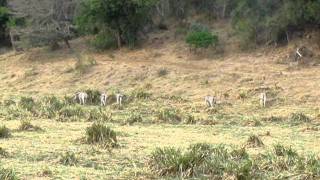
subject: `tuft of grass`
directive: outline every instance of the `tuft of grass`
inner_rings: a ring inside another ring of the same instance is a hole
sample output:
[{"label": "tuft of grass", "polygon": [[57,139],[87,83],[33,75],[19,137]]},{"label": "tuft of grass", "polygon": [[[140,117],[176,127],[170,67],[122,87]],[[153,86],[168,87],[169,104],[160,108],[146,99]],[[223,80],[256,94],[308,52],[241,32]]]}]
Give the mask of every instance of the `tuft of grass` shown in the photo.
[{"label": "tuft of grass", "polygon": [[90,68],[96,65],[97,65],[97,61],[92,57],[88,56],[84,56],[80,54],[78,54],[77,62],[76,63],[74,68],[76,72],[80,74],[81,75],[89,72]]},{"label": "tuft of grass", "polygon": [[21,97],[18,106],[19,104],[19,107],[30,112],[33,112],[35,109],[36,104],[33,98],[31,97]]},{"label": "tuft of grass", "polygon": [[21,122],[21,123],[18,129],[20,130],[18,131],[38,131],[43,130],[38,126],[36,126],[32,125],[30,121],[28,120],[24,120],[22,121]]},{"label": "tuft of grass", "polygon": [[158,111],[157,115],[157,119],[160,121],[174,123],[180,123],[182,119],[180,115],[179,116],[179,112],[175,109],[171,109],[167,108],[165,109],[161,109],[163,110]]},{"label": "tuft of grass", "polygon": [[114,147],[117,146],[117,141],[116,132],[114,131],[109,127],[108,127],[101,123],[96,123],[96,122],[86,129],[86,142],[90,144],[102,144],[102,145]]},{"label": "tuft of grass", "polygon": [[224,179],[228,177],[233,177],[236,179],[251,179],[250,169],[252,168],[252,164],[247,155],[245,151],[236,152],[230,153],[225,146],[221,145],[214,147],[208,144],[204,143],[191,145],[184,154],[180,149],[170,148],[158,148],[152,153],[148,163],[149,167],[151,171],[160,176],[170,176],[184,178],[200,177],[204,178],[215,179]]},{"label": "tuft of grass", "polygon": [[18,180],[18,178],[16,176],[15,172],[11,169],[0,168],[0,179],[3,180]]},{"label": "tuft of grass", "polygon": [[168,69],[164,68],[160,68],[157,72],[158,77],[163,77],[169,74],[169,73]]},{"label": "tuft of grass", "polygon": [[143,121],[143,119],[141,115],[142,114],[136,113],[138,112],[134,112],[130,114],[130,115],[126,120],[126,124],[133,125],[135,123],[139,123]]},{"label": "tuft of grass", "polygon": [[0,157],[1,157],[5,158],[9,156],[9,154],[6,150],[1,147],[0,148]]},{"label": "tuft of grass", "polygon": [[169,147],[163,148],[157,148],[152,152],[148,162],[148,166],[151,172],[159,176],[172,177],[183,179],[187,178],[198,179],[289,179],[293,177],[297,177],[297,179],[316,179],[320,178],[320,158],[313,155],[301,156],[295,150],[279,145],[275,145],[272,151],[250,157],[245,148],[238,149],[234,148],[227,148],[223,145],[213,146],[209,144],[201,143],[199,144],[192,145],[185,151]]},{"label": "tuft of grass", "polygon": [[298,125],[303,123],[307,123],[311,122],[311,119],[306,115],[302,113],[292,113],[289,117],[289,122],[293,124],[294,125]]},{"label": "tuft of grass", "polygon": [[141,88],[139,89],[134,90],[131,94],[131,98],[132,97],[136,99],[149,99],[151,97],[151,93],[149,93],[145,91]]},{"label": "tuft of grass", "polygon": [[84,108],[81,106],[77,105],[73,106],[69,105],[64,107],[59,111],[58,116],[58,121],[64,122],[69,121],[78,121],[85,118],[86,113],[85,112]]},{"label": "tuft of grass", "polygon": [[112,117],[111,113],[107,113],[107,112],[100,108],[94,108],[90,110],[89,113],[87,120],[90,121],[109,122],[112,121]]},{"label": "tuft of grass", "polygon": [[68,166],[76,166],[78,164],[78,160],[74,152],[67,151],[66,153],[61,155],[59,161],[62,164]]},{"label": "tuft of grass", "polygon": [[51,119],[56,117],[58,113],[65,105],[65,103],[57,98],[58,97],[52,96],[48,96],[43,98],[42,97],[39,109],[39,115],[42,117]]},{"label": "tuft of grass", "polygon": [[190,114],[187,114],[184,119],[184,123],[187,124],[196,124],[197,120],[194,115]]},{"label": "tuft of grass", "polygon": [[3,138],[7,138],[11,137],[11,130],[5,126],[1,126],[0,129],[0,139]]},{"label": "tuft of grass", "polygon": [[269,122],[280,123],[278,122],[283,122],[286,120],[282,117],[275,116],[272,116],[268,117],[262,118],[263,121]]},{"label": "tuft of grass", "polygon": [[260,147],[264,146],[264,144],[260,138],[260,137],[256,135],[253,135],[249,136],[249,137],[247,141],[247,144],[246,145],[250,147]]},{"label": "tuft of grass", "polygon": [[89,89],[85,90],[85,91],[88,95],[87,103],[91,104],[92,105],[99,105],[100,103],[100,98],[101,94],[99,90]]}]

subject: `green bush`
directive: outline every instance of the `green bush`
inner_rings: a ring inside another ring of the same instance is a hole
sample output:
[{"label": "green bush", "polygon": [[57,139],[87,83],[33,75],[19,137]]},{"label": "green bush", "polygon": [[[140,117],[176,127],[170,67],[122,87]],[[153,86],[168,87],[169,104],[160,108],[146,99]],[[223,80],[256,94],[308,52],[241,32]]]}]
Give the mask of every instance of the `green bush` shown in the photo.
[{"label": "green bush", "polygon": [[147,23],[149,23],[151,19],[151,15],[150,11],[156,1],[150,0],[138,1],[134,0],[81,0],[79,8],[78,15],[76,19],[76,23],[78,27],[82,32],[87,33],[98,33],[105,32],[107,28],[117,36],[117,45],[120,46],[124,44],[133,47],[138,39],[139,39],[138,32],[143,29]]},{"label": "green bush", "polygon": [[10,129],[5,126],[1,126],[0,129],[0,139],[3,138],[9,138],[11,136],[11,132]]},{"label": "green bush", "polygon": [[193,31],[189,33],[186,38],[186,43],[190,45],[191,47],[196,48],[207,48],[210,46],[216,46],[218,43],[218,36],[211,33],[212,32],[206,31]]},{"label": "green bush", "polygon": [[101,123],[96,123],[96,122],[86,129],[86,142],[90,144],[101,144],[105,146],[109,146],[113,147],[117,146],[117,141],[116,132],[114,131],[109,127],[108,127]]},{"label": "green bush", "polygon": [[87,90],[84,91],[88,94],[87,104],[88,103],[92,105],[100,105],[100,98],[101,94],[100,91],[91,89],[89,89]]},{"label": "green bush", "polygon": [[115,36],[111,33],[107,32],[101,32],[95,36],[93,40],[90,41],[90,45],[97,50],[100,51],[102,50],[113,49],[117,48],[117,40]]}]

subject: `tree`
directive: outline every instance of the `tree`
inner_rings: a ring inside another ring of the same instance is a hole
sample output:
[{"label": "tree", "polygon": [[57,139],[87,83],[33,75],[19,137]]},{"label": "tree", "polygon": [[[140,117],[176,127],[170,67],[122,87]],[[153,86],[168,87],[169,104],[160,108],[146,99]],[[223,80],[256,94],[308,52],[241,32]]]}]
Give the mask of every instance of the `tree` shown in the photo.
[{"label": "tree", "polygon": [[154,0],[83,0],[80,4],[79,9],[79,13],[77,19],[77,24],[79,28],[84,32],[88,33],[95,33],[105,31],[110,31],[115,35],[117,39],[117,43],[119,48],[124,44],[128,45],[133,46],[138,39],[137,35],[138,33],[148,21],[150,17],[149,11],[154,4]]},{"label": "tree", "polygon": [[10,15],[9,10],[6,6],[7,6],[7,2],[4,0],[0,0],[0,38],[1,44],[2,46],[4,41],[5,43],[7,40],[8,35],[7,30],[7,24],[9,20]]},{"label": "tree", "polygon": [[[12,0],[8,3],[12,9],[14,19],[12,21],[10,30],[13,37],[11,38],[12,40],[21,39],[24,43],[24,45],[29,47],[38,46],[49,45],[53,48],[57,47],[59,41],[64,41],[68,47],[70,47],[69,40],[73,35],[72,26],[75,5],[76,1],[70,0],[45,0],[41,1],[35,0]],[[26,22],[22,24],[17,24],[16,21],[18,19],[22,19]]]}]

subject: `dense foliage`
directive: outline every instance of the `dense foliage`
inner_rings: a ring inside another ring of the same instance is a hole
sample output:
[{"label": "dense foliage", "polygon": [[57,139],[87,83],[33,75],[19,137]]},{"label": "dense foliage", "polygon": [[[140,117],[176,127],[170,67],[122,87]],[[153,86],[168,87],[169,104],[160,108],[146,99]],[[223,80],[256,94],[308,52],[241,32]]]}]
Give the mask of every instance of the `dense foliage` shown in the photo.
[{"label": "dense foliage", "polygon": [[0,0],[0,41],[2,41],[2,43],[5,39],[6,41],[7,33],[7,24],[9,20],[9,9],[5,6],[7,6],[7,4],[5,0]]},{"label": "dense foliage", "polygon": [[281,1],[275,0],[263,1],[265,0],[239,0],[236,7],[233,11],[232,18],[232,24],[235,30],[243,40],[244,44],[251,43],[259,44],[264,43],[271,43],[288,42],[293,32],[303,30],[307,27],[319,25],[320,19],[319,13],[320,7],[320,1],[308,0],[294,0],[290,1],[286,0]]},{"label": "dense foliage", "polygon": [[137,34],[143,27],[149,19],[149,11],[153,4],[154,0],[85,0],[81,2],[79,9],[79,15],[76,22],[79,28],[83,30],[84,32],[99,33],[106,31],[111,32],[117,39],[117,43],[119,47],[123,44],[127,44],[133,46],[138,39]]}]

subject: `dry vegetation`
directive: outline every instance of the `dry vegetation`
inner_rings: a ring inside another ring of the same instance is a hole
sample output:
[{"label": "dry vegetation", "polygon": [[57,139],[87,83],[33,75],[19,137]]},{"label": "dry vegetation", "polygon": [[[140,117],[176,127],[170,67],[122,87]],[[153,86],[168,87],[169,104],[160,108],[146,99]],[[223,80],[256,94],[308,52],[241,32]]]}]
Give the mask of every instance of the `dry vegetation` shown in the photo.
[{"label": "dry vegetation", "polygon": [[[29,52],[20,54],[8,53],[0,56],[0,95],[1,99],[0,120],[1,164],[0,177],[31,179],[149,179],[164,176],[188,178],[192,177],[233,178],[237,179],[256,178],[302,178],[311,179],[320,177],[320,165],[318,157],[320,153],[319,108],[320,95],[319,88],[320,81],[317,77],[320,71],[319,67],[288,68],[289,64],[279,64],[291,48],[268,49],[258,50],[249,54],[245,53],[225,52],[224,57],[206,57],[196,60],[187,47],[176,41],[172,36],[160,32],[152,35],[144,48],[136,50],[124,49],[97,54],[89,52],[82,52],[90,62],[88,66],[76,63],[77,55],[66,50],[59,50],[53,53],[42,49],[34,49]],[[94,97],[86,107],[72,103],[71,96],[76,90],[87,90],[94,95],[99,91],[113,94],[120,90],[129,97],[122,109],[113,104],[100,108]],[[216,95],[219,104],[210,110],[206,108],[202,98],[208,94]],[[267,107],[262,109],[259,105],[259,93],[265,90],[272,98]],[[71,42],[77,51],[86,49],[81,39]],[[166,44],[153,43],[155,39],[166,40]],[[223,171],[211,171],[213,165]],[[176,153],[175,159],[169,159]]]}]

